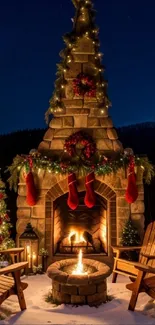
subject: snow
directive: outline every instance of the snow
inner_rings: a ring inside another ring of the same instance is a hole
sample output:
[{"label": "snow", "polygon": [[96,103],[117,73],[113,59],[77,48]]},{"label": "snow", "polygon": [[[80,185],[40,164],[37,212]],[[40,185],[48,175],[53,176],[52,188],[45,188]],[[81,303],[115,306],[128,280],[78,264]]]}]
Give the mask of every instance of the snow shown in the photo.
[{"label": "snow", "polygon": [[144,293],[140,294],[136,307],[136,311],[134,312],[128,311],[128,305],[131,292],[126,289],[125,285],[131,281],[127,277],[119,276],[116,284],[111,284],[111,276],[108,280],[108,295],[112,297],[112,300],[104,304],[97,308],[86,306],[74,307],[70,305],[64,305],[56,306],[49,303],[45,302],[45,297],[51,289],[51,280],[45,275],[28,276],[23,280],[29,284],[28,288],[24,291],[27,307],[25,311],[21,312],[18,303],[17,297],[13,296],[9,298],[1,305],[0,310],[1,315],[5,315],[5,320],[1,320],[0,324],[19,325],[39,325],[52,324],[56,325],[60,324],[67,325],[125,325],[144,325],[146,324],[151,325],[155,324],[155,302],[148,296]]}]

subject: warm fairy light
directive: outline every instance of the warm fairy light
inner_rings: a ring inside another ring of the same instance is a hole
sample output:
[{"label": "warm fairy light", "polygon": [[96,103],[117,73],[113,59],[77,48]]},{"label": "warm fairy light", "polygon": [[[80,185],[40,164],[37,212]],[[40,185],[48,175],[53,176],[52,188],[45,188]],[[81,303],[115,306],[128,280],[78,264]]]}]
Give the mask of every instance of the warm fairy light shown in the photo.
[{"label": "warm fairy light", "polygon": [[72,273],[74,275],[85,275],[89,273],[85,272],[84,273],[84,268],[82,260],[82,250],[80,249],[78,256],[78,262],[75,269]]},{"label": "warm fairy light", "polygon": [[75,236],[75,242],[74,240],[75,243],[86,242],[83,236],[83,233],[79,231],[71,230],[68,237],[69,241],[71,241],[71,238],[74,234]]}]

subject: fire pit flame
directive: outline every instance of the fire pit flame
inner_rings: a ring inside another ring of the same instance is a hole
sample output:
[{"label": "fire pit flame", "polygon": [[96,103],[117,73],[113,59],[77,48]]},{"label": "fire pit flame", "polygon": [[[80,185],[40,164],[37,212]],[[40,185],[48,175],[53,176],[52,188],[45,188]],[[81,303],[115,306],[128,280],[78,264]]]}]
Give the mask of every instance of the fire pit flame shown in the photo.
[{"label": "fire pit flame", "polygon": [[84,272],[84,266],[82,260],[82,250],[80,249],[78,257],[78,262],[75,269],[72,273],[74,275],[84,275],[88,274],[88,272]]}]

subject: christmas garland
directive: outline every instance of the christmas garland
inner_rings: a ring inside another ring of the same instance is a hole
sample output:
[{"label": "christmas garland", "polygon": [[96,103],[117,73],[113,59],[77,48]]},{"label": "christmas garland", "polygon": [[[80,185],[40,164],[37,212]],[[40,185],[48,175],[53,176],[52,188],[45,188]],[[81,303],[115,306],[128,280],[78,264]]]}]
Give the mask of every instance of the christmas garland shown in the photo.
[{"label": "christmas garland", "polygon": [[86,75],[82,73],[80,73],[73,81],[73,87],[74,93],[76,96],[80,96],[95,97],[96,93],[96,87],[93,79],[88,75]]},{"label": "christmas garland", "polygon": [[79,131],[70,136],[68,139],[66,139],[64,148],[65,150],[71,157],[76,156],[76,147],[78,144],[82,146],[83,146],[81,157],[85,159],[89,159],[95,154],[96,150],[96,145],[91,136],[88,135],[81,131]]},{"label": "christmas garland", "polygon": [[[104,158],[99,162],[94,164],[88,165],[83,161],[78,162],[72,159],[69,161],[61,161],[63,160],[56,161],[52,158],[48,158],[37,153],[31,155],[25,156],[27,155],[20,155],[22,156],[17,155],[14,159],[12,165],[8,167],[7,171],[9,171],[11,175],[8,180],[11,189],[17,190],[19,178],[22,171],[24,174],[31,158],[32,166],[32,172],[39,174],[40,170],[46,171],[50,173],[62,174],[66,174],[76,172],[80,175],[86,175],[93,171],[97,175],[108,175],[117,172],[120,168],[124,168],[124,169],[128,168],[130,161],[129,157],[125,155],[121,155],[115,160],[108,159]],[[138,166],[142,168],[144,172],[143,178],[148,185],[151,181],[151,179],[155,176],[154,167],[149,161],[147,157],[140,157],[134,156],[135,162],[135,166]]]}]

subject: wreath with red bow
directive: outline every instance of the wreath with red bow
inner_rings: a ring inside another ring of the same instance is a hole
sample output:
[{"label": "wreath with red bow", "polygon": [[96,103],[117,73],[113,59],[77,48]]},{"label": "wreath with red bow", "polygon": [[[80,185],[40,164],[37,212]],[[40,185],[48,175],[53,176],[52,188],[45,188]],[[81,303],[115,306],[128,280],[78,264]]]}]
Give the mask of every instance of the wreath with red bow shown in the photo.
[{"label": "wreath with red bow", "polygon": [[77,96],[81,96],[94,97],[96,94],[96,86],[94,81],[91,76],[80,73],[73,81],[73,86],[74,94]]},{"label": "wreath with red bow", "polygon": [[76,156],[77,155],[77,151],[76,149],[77,145],[80,145],[81,147],[81,158],[83,155],[85,159],[89,159],[95,154],[96,150],[96,144],[93,140],[92,137],[85,133],[81,131],[79,131],[70,136],[68,139],[66,139],[64,147],[65,151],[72,157]]}]

